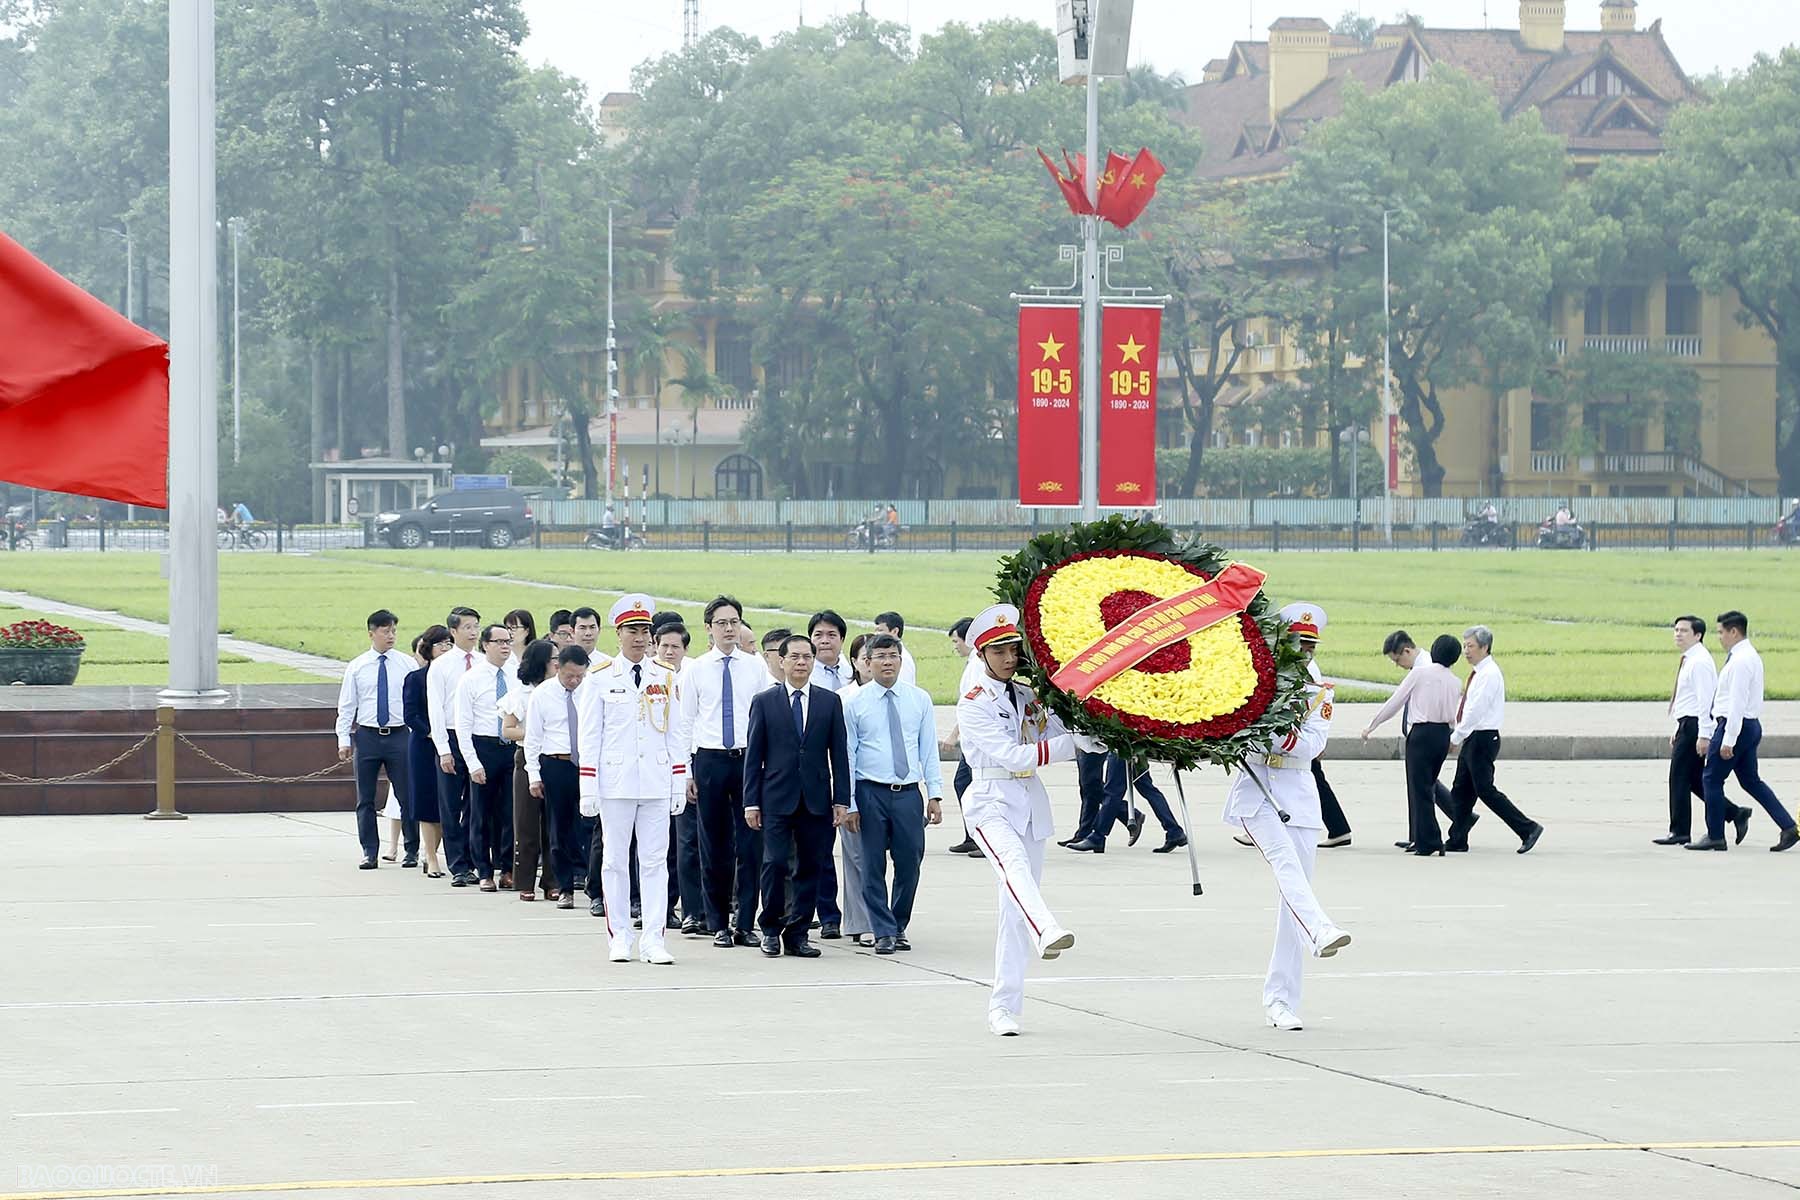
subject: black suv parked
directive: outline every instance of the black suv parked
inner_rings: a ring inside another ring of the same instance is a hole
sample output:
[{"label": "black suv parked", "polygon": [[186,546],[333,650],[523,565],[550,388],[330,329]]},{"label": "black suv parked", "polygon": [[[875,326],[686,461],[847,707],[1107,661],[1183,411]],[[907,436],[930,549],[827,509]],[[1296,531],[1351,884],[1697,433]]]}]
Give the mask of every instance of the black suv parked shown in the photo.
[{"label": "black suv parked", "polygon": [[526,497],[515,488],[439,492],[418,509],[380,513],[375,520],[375,534],[395,548],[420,548],[429,542],[446,545],[477,543],[490,548],[504,549],[533,536],[534,517]]}]

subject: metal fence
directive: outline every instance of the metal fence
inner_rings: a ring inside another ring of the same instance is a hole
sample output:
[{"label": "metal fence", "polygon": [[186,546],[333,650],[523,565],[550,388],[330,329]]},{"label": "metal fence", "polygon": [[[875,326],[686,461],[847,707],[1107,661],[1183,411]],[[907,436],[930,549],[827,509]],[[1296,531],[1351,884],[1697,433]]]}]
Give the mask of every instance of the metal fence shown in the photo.
[{"label": "metal fence", "polygon": [[[852,526],[791,520],[773,523],[695,521],[639,527],[633,511],[631,531],[653,549],[792,553],[833,551],[847,553],[1012,552],[1036,532],[1056,528],[1068,519],[1059,511],[1027,512],[1025,522],[966,522],[952,517],[940,523],[903,524],[894,539],[873,545]],[[1350,501],[1341,501],[1341,521],[1292,522],[1265,514],[1257,500],[1254,511],[1225,514],[1249,519],[1231,521],[1171,520],[1171,512],[1157,513],[1169,526],[1242,552],[1398,550],[1420,551],[1537,549],[1540,525],[1531,519],[1509,519],[1501,523],[1499,545],[1470,546],[1464,542],[1465,519],[1395,522],[1390,536],[1379,520],[1379,506],[1365,503],[1360,521]],[[1579,507],[1585,538],[1581,550],[1755,549],[1774,545],[1774,516],[1729,520],[1683,520],[1590,521]],[[220,553],[298,553],[388,547],[368,525],[298,525],[270,522],[256,525],[242,535],[220,533]],[[168,551],[167,526],[148,523],[70,524],[44,522],[22,528],[26,538],[16,549],[40,551]],[[540,521],[531,540],[519,548],[581,549],[590,527]],[[473,533],[456,544],[473,546],[479,537]],[[1433,511],[1414,508],[1409,517]],[[0,554],[9,546],[0,534]]]}]

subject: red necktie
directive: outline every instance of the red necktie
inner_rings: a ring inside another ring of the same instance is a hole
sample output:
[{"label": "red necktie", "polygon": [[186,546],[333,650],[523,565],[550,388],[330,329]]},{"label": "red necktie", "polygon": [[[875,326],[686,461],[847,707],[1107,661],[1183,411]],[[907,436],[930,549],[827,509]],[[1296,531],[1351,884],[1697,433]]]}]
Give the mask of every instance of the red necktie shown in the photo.
[{"label": "red necktie", "polygon": [[472,668],[472,661],[473,659],[472,652],[465,652],[465,671],[466,671]]},{"label": "red necktie", "polygon": [[1456,721],[1459,725],[1463,717],[1468,692],[1473,680],[1475,671],[1472,669],[1465,679],[1456,716]]},{"label": "red necktie", "polygon": [[1672,690],[1668,711],[1672,713],[1673,707],[1679,692],[1679,685],[1683,666],[1685,665],[1685,653],[1682,658],[1678,661],[1675,684]]}]

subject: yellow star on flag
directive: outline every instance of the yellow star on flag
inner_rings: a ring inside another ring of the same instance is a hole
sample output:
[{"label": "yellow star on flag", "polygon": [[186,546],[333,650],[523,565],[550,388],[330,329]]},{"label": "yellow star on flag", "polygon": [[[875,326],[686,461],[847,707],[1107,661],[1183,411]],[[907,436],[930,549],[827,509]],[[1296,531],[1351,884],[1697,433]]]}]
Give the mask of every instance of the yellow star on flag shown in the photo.
[{"label": "yellow star on flag", "polygon": [[1141,353],[1145,346],[1136,342],[1134,335],[1128,335],[1127,342],[1117,345],[1123,356],[1121,363],[1141,363]]},{"label": "yellow star on flag", "polygon": [[1142,188],[1147,186],[1147,180],[1144,172],[1136,172],[1131,177],[1130,182],[1134,188]]},{"label": "yellow star on flag", "polygon": [[1038,344],[1043,355],[1043,361],[1053,361],[1060,362],[1060,352],[1066,344],[1057,342],[1053,334],[1049,334],[1046,339]]}]

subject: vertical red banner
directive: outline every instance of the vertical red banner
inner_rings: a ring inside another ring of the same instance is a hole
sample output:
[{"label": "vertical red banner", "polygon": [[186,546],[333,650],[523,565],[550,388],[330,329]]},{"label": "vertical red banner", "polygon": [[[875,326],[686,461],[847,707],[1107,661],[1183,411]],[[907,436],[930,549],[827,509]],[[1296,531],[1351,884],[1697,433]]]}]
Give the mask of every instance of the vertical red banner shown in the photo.
[{"label": "vertical red banner", "polygon": [[1153,507],[1156,503],[1156,400],[1162,308],[1156,306],[1104,305],[1101,328],[1101,372],[1099,434],[1099,504],[1103,507]]},{"label": "vertical red banner", "polygon": [[1387,435],[1386,455],[1387,459],[1386,486],[1388,491],[1396,491],[1399,485],[1399,440],[1398,415],[1390,413],[1386,415]]},{"label": "vertical red banner", "polygon": [[1019,318],[1018,447],[1019,496],[1021,506],[1072,507],[1081,504],[1080,362],[1080,311],[1076,306],[1021,305]]}]

